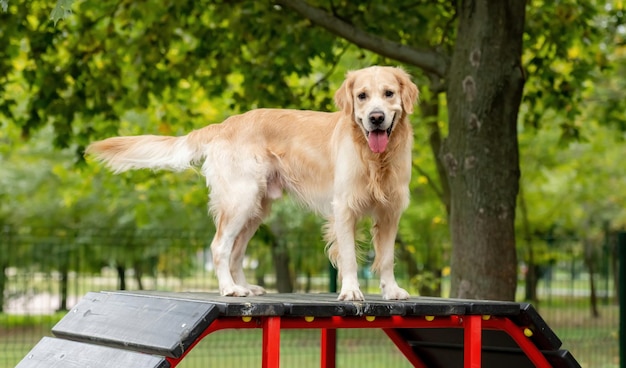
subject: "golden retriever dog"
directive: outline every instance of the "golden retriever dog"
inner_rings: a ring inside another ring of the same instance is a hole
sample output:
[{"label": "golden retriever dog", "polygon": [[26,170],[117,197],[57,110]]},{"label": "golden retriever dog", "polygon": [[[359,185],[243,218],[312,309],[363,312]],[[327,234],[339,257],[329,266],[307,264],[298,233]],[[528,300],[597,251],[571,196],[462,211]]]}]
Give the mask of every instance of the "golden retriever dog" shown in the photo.
[{"label": "golden retriever dog", "polygon": [[409,298],[409,294],[397,284],[394,274],[394,248],[399,219],[409,201],[409,184],[411,173],[413,132],[408,118],[420,92],[407,73],[400,68],[375,66],[350,72],[334,97],[340,111],[335,113],[279,109],[258,109],[230,117],[220,124],[213,124],[179,137],[146,135],[111,138],[92,143],[85,151],[117,173],[133,169],[164,169],[178,171],[198,165],[210,189],[209,207],[216,225],[216,232],[211,247],[220,293],[225,296],[244,296],[265,294],[265,290],[246,281],[242,267],[245,250],[249,241],[270,210],[272,202],[288,192],[301,202],[327,219],[325,230],[328,256],[340,272],[341,284],[339,300],[364,300],[357,278],[357,252],[355,242],[355,229],[358,220],[364,216],[371,216],[373,223],[372,233],[375,255],[373,270],[379,273],[382,296],[385,300]]}]

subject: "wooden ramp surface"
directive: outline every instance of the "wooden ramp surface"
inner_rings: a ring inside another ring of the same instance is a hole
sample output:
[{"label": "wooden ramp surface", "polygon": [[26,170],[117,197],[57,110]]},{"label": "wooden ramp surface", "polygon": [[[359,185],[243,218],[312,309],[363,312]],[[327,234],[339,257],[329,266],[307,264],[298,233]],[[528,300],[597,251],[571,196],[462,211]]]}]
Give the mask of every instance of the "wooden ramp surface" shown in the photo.
[{"label": "wooden ramp surface", "polygon": [[110,292],[88,293],[52,330],[56,338],[43,338],[19,364],[17,368],[48,367],[175,367],[204,336],[218,329],[231,328],[263,328],[264,367],[277,367],[279,363],[280,330],[290,328],[313,328],[322,330],[322,367],[334,367],[334,330],[344,328],[382,328],[412,364],[418,367],[468,367],[472,366],[516,368],[535,367],[580,367],[568,351],[562,349],[560,340],[530,304],[522,303],[415,297],[404,301],[383,301],[379,296],[367,295],[364,302],[337,302],[335,294],[270,294],[258,297],[237,298],[220,296],[212,293],[147,292]]}]

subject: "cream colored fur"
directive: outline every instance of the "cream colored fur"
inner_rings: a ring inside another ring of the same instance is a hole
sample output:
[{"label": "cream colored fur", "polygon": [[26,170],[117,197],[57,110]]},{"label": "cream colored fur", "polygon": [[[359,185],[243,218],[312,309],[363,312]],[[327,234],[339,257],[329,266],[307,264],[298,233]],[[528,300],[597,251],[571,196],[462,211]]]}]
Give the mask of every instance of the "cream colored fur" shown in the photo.
[{"label": "cream colored fur", "polygon": [[358,284],[355,242],[355,226],[359,218],[370,215],[374,221],[372,232],[376,255],[373,269],[379,273],[382,296],[386,299],[406,299],[410,295],[397,284],[394,275],[394,245],[399,219],[409,200],[408,188],[411,172],[412,131],[407,115],[412,113],[419,91],[402,69],[390,67],[372,67],[348,73],[346,79],[335,95],[335,101],[341,111],[333,113],[276,109],[258,109],[226,119],[223,123],[210,125],[181,137],[145,136],[116,137],[93,143],[86,151],[117,173],[133,169],[166,169],[176,171],[199,165],[210,189],[210,207],[217,229],[211,248],[221,294],[227,296],[261,295],[265,292],[261,287],[247,283],[242,268],[242,261],[249,240],[270,210],[271,203],[286,191],[328,220],[326,228],[327,250],[330,259],[340,270],[342,285],[338,300],[364,300]]}]

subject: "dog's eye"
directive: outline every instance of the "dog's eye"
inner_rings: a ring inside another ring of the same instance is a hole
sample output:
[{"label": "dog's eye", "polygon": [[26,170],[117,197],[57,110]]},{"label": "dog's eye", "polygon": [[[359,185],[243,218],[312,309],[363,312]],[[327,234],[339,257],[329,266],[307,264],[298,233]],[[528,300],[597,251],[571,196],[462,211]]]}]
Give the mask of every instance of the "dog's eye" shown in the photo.
[{"label": "dog's eye", "polygon": [[390,98],[394,96],[394,92],[390,90],[386,90],[384,94],[386,96],[384,97]]},{"label": "dog's eye", "polygon": [[363,99],[364,101],[367,97],[367,94],[364,92],[357,94],[357,98],[362,101]]}]

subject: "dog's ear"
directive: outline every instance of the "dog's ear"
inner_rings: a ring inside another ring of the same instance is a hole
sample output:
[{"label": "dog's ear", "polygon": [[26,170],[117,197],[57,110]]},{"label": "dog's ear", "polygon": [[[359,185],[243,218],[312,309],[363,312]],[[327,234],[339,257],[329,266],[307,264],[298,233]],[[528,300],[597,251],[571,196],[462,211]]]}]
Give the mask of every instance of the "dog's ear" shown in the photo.
[{"label": "dog's ear", "polygon": [[412,82],[409,74],[400,68],[395,68],[396,77],[401,87],[401,95],[402,103],[404,111],[408,114],[412,114],[414,110],[414,105],[417,101],[419,97],[419,91],[416,85]]},{"label": "dog's ear", "polygon": [[353,113],[353,101],[352,90],[354,83],[354,77],[352,72],[348,72],[344,81],[340,87],[336,92],[334,96],[335,105],[346,114],[351,116]]}]

